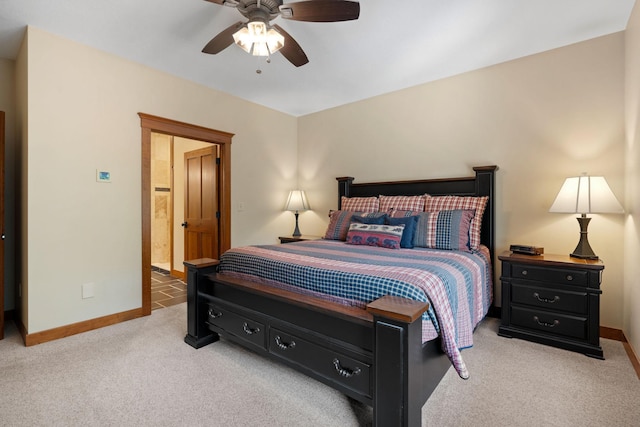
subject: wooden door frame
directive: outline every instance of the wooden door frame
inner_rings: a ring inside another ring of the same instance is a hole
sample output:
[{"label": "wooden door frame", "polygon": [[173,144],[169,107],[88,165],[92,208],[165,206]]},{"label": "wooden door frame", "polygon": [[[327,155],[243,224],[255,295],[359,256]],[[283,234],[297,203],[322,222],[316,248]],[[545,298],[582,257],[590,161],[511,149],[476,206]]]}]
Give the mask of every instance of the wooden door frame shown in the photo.
[{"label": "wooden door frame", "polygon": [[5,112],[0,110],[0,232],[1,236],[0,245],[0,322],[0,340],[4,339],[4,314],[5,300],[4,289],[5,285],[4,278],[4,217],[5,185],[4,181],[5,173],[4,163],[5,153]]},{"label": "wooden door frame", "polygon": [[142,198],[141,202],[142,218],[142,309],[143,315],[151,315],[151,133],[156,132],[220,145],[219,186],[219,206],[220,212],[219,235],[219,254],[231,248],[231,145],[233,134],[143,113],[138,113],[141,121],[142,135],[141,139],[142,145]]}]

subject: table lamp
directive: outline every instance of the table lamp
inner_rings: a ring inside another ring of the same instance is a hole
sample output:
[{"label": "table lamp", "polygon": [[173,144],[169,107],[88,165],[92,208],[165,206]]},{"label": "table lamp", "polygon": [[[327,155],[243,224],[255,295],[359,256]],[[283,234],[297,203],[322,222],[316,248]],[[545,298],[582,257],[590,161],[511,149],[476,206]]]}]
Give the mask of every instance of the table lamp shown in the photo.
[{"label": "table lamp", "polygon": [[297,237],[301,236],[298,224],[299,211],[309,210],[310,208],[309,204],[304,191],[300,190],[292,190],[289,194],[285,207],[285,210],[291,211],[295,211],[295,228],[292,236]]},{"label": "table lamp", "polygon": [[602,176],[588,176],[585,172],[581,177],[571,177],[566,179],[549,211],[556,213],[578,213],[582,216],[576,218],[580,226],[580,240],[574,251],[570,256],[576,258],[597,260],[598,256],[594,253],[588,241],[587,228],[591,218],[585,216],[590,213],[625,213],[623,208]]}]

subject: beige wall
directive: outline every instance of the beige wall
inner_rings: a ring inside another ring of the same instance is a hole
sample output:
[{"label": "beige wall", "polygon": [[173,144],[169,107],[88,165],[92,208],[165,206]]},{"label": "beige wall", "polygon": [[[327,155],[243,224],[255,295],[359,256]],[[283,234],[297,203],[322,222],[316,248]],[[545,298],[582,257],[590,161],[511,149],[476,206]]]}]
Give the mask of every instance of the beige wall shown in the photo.
[{"label": "beige wall", "polygon": [[[409,179],[465,175],[472,175],[471,166],[498,164],[496,207],[498,252],[507,249],[511,243],[541,245],[549,253],[570,254],[579,240],[579,227],[574,215],[550,214],[548,210],[565,178],[586,171],[593,175],[604,175],[620,201],[624,196],[624,130],[623,119],[624,33],[609,36],[524,58],[299,118],[299,161],[300,187],[306,191],[315,211],[300,216],[301,227],[308,233],[322,234],[327,221],[326,212],[337,207],[337,176],[354,176],[357,181]],[[593,215],[589,230],[590,244],[606,264],[603,281],[601,325],[622,328],[623,262],[623,215]]]},{"label": "beige wall", "polygon": [[[297,127],[295,118],[124,60],[30,27],[20,55],[26,57],[28,69],[24,70],[28,95],[28,125],[26,179],[28,206],[23,206],[29,227],[22,231],[26,245],[26,260],[21,279],[28,299],[28,318],[23,321],[31,333],[140,307],[141,303],[141,156],[141,132],[138,111],[234,133],[232,148],[232,205],[243,202],[244,212],[232,211],[232,245],[275,242],[277,235],[289,229],[292,223],[281,210],[288,190],[295,185]],[[97,184],[94,173],[97,168],[111,171],[111,184]],[[95,298],[81,299],[81,284],[94,284]]]},{"label": "beige wall", "polygon": [[640,211],[640,5],[635,4],[626,32],[625,44],[626,50],[626,78],[625,82],[626,104],[625,116],[626,120],[626,200],[627,214],[625,226],[625,248],[624,327],[624,333],[635,351],[636,355],[640,355]]}]

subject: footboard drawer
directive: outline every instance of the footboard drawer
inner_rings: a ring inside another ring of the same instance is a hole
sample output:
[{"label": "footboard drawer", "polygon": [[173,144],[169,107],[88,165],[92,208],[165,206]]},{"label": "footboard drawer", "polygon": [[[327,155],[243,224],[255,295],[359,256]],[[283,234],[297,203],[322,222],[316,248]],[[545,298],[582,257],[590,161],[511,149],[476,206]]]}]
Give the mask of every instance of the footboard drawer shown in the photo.
[{"label": "footboard drawer", "polygon": [[301,366],[328,380],[366,396],[371,397],[371,372],[370,365],[334,350],[306,340],[294,335],[272,328],[270,332],[268,348],[270,353]]},{"label": "footboard drawer", "polygon": [[215,328],[219,328],[226,332],[246,341],[265,349],[266,347],[265,339],[266,335],[265,330],[265,325],[248,317],[214,304],[209,304],[207,316],[207,323]]}]

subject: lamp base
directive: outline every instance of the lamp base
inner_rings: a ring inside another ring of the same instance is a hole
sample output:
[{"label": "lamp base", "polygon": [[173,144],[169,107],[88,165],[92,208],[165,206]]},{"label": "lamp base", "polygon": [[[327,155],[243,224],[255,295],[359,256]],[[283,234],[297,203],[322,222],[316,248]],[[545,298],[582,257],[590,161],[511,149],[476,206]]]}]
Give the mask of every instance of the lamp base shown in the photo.
[{"label": "lamp base", "polygon": [[599,258],[593,251],[588,241],[587,227],[591,219],[587,217],[584,214],[580,217],[576,218],[579,223],[581,231],[580,232],[580,240],[573,253],[569,254],[572,257],[581,259],[598,260]]},{"label": "lamp base", "polygon": [[298,211],[295,211],[295,227],[294,231],[292,235],[294,237],[300,237],[301,235],[298,225],[298,218],[299,214]]}]

